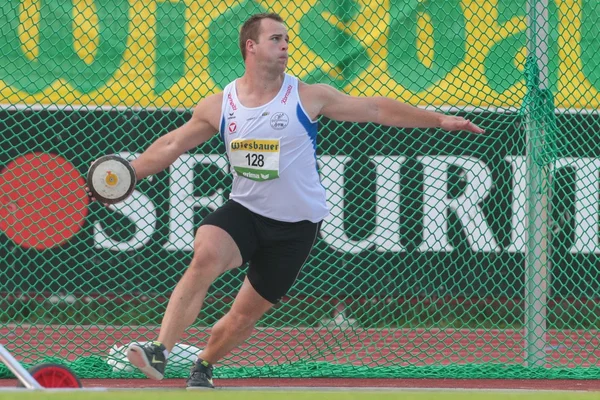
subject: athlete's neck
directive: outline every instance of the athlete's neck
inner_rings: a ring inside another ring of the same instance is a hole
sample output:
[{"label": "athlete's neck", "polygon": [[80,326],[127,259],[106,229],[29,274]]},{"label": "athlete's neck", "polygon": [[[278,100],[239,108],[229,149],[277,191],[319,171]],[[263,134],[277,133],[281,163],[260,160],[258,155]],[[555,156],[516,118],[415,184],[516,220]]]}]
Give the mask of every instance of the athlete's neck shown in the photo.
[{"label": "athlete's neck", "polygon": [[270,101],[278,93],[282,86],[285,75],[281,74],[274,75],[270,74],[266,71],[246,71],[244,75],[236,81],[237,94],[240,99],[244,98],[256,101]]}]

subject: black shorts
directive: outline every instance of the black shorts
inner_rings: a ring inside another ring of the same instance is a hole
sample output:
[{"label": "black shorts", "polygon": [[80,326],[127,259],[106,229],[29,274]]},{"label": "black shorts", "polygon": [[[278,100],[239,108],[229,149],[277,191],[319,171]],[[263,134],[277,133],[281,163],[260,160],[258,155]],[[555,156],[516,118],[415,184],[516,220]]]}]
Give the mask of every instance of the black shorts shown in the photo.
[{"label": "black shorts", "polygon": [[211,225],[219,227],[227,232],[233,239],[237,245],[244,263],[249,262],[247,276],[254,289],[264,298],[274,304],[280,301],[293,285],[309,255],[318,235],[320,224],[309,221],[303,221],[291,223],[274,220],[254,213],[235,201],[228,200],[224,205],[209,215],[202,221],[201,225]]}]

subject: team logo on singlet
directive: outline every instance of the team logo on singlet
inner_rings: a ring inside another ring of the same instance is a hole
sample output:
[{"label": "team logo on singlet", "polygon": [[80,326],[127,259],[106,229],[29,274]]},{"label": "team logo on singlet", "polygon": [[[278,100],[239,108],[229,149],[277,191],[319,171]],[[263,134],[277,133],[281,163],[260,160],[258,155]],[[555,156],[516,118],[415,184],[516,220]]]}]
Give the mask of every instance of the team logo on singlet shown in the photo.
[{"label": "team logo on singlet", "polygon": [[237,128],[237,124],[235,122],[231,122],[228,127],[229,133],[232,134],[236,132]]},{"label": "team logo on singlet", "polygon": [[289,118],[286,113],[282,112],[277,112],[272,115],[272,116],[270,120],[270,124],[272,128],[277,130],[281,130],[287,127],[289,123]]}]

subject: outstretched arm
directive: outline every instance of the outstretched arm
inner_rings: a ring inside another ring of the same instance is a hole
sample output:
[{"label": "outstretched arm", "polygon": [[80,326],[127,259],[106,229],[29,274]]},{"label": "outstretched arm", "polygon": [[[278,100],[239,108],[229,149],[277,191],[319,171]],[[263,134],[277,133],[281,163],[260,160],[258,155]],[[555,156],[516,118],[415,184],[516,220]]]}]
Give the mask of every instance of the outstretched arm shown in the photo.
[{"label": "outstretched arm", "polygon": [[461,117],[448,115],[415,107],[387,97],[358,97],[345,94],[328,85],[316,84],[308,88],[309,99],[318,107],[318,114],[322,115],[334,120],[354,122],[371,122],[388,126],[411,128],[439,128],[450,131],[463,130],[475,133],[484,133],[484,130],[471,122]]},{"label": "outstretched arm", "polygon": [[173,163],[180,155],[210,139],[218,130],[218,121],[220,116],[221,108],[222,92],[205,98],[198,103],[190,119],[182,126],[162,136],[155,141],[136,159],[131,162],[132,167],[134,168],[138,179],[142,179],[146,177],[157,173],[163,170]]}]

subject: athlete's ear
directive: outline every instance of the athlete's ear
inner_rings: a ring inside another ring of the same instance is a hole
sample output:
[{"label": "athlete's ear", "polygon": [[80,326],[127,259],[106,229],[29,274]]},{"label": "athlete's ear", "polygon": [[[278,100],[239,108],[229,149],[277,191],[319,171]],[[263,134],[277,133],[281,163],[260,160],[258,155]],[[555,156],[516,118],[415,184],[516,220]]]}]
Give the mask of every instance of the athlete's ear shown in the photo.
[{"label": "athlete's ear", "polygon": [[255,43],[252,39],[248,39],[246,42],[246,52],[249,53],[255,53]]}]

